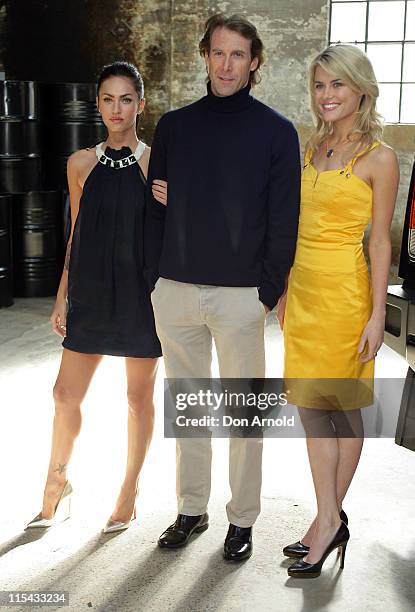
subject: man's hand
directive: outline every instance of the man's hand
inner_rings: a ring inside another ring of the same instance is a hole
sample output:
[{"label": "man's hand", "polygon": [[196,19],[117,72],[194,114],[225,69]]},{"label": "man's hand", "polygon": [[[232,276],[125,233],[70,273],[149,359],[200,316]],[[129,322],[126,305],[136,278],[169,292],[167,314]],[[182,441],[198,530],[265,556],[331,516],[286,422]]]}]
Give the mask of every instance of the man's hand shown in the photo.
[{"label": "man's hand", "polygon": [[285,311],[287,299],[287,292],[284,292],[284,293],[280,298],[277,305],[276,313],[276,317],[279,323],[281,330],[283,330],[284,323]]}]

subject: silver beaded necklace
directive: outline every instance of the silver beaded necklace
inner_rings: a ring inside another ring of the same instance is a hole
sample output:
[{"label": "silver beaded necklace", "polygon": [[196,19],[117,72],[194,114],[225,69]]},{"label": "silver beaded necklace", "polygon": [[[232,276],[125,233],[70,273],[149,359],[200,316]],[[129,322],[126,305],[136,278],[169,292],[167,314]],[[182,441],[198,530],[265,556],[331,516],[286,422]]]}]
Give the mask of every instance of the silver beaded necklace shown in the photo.
[{"label": "silver beaded necklace", "polygon": [[139,141],[136,150],[130,155],[126,157],[119,160],[114,160],[107,156],[104,151],[102,147],[103,143],[99,143],[95,148],[96,154],[99,162],[106,166],[111,167],[115,169],[120,169],[134,164],[138,162],[145,150],[146,146],[142,141]]}]

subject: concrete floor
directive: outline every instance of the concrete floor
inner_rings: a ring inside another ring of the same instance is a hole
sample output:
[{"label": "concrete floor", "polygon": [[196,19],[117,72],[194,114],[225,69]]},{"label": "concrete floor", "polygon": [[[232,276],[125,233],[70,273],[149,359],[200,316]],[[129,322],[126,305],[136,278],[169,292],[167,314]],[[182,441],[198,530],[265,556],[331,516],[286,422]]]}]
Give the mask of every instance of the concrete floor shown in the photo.
[{"label": "concrete floor", "polygon": [[[254,556],[244,564],[226,564],[220,555],[228,524],[224,508],[228,497],[226,440],[214,440],[213,486],[210,506],[211,524],[209,529],[180,551],[161,551],[156,546],[157,537],[175,517],[174,441],[164,439],[162,413],[163,368],[161,363],[156,393],[157,419],[155,434],[142,477],[137,520],[127,532],[105,537],[100,531],[112,509],[124,468],[126,413],[123,397],[125,388],[122,359],[107,358],[97,373],[85,403],[83,429],[71,464],[70,477],[75,490],[72,519],[45,533],[23,531],[24,524],[39,511],[48,458],[53,410],[50,392],[59,366],[60,340],[49,331],[48,317],[52,299],[16,300],[15,306],[0,311],[0,491],[0,590],[68,590],[71,610],[188,612],[211,611],[315,611],[413,611],[415,607],[415,536],[413,525],[415,502],[415,454],[394,444],[392,439],[367,439],[360,466],[344,506],[349,516],[351,535],[344,572],[339,571],[335,553],[330,556],[319,579],[307,581],[289,579],[285,570],[291,562],[281,555],[282,546],[301,537],[314,513],[313,491],[304,440],[266,439],[264,454],[263,509],[254,530]],[[278,325],[272,324],[266,328],[268,376],[278,377],[282,370],[282,341]],[[399,377],[406,375],[406,362],[384,346],[378,357],[377,374]]]}]

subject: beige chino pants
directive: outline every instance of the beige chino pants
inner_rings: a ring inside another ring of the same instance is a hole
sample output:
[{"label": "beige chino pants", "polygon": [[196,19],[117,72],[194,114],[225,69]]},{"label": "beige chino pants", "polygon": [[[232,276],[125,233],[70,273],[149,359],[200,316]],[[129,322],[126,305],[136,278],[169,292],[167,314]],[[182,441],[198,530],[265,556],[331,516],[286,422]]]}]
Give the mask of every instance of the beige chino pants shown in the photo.
[{"label": "beige chino pants", "polygon": [[[157,333],[162,345],[167,378],[211,378],[212,337],[215,343],[221,378],[265,378],[264,320],[266,311],[258,298],[258,290],[253,287],[226,287],[190,284],[159,278],[151,297],[154,311]],[[226,507],[229,522],[240,527],[249,527],[253,525],[260,511],[260,498],[262,474],[262,438],[230,438],[229,465],[229,480],[231,491],[231,499]],[[179,513],[194,516],[206,513],[211,487],[211,439],[206,438],[176,438],[177,458],[176,487]]]}]

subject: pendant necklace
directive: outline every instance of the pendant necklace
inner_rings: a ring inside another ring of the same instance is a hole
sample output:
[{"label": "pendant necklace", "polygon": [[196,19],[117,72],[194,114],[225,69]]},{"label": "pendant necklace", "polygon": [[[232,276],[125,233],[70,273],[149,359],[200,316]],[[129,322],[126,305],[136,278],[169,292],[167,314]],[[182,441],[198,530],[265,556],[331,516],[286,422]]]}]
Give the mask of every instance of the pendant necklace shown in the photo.
[{"label": "pendant necklace", "polygon": [[[328,142],[326,142],[326,157],[329,158],[333,157],[335,151],[334,147],[328,147]],[[339,141],[335,146],[337,147],[340,144],[344,144],[350,141],[347,139],[342,142]]]},{"label": "pendant necklace", "polygon": [[331,158],[332,157],[334,153],[334,149],[332,148],[328,149],[326,144],[326,156],[327,158]]}]

